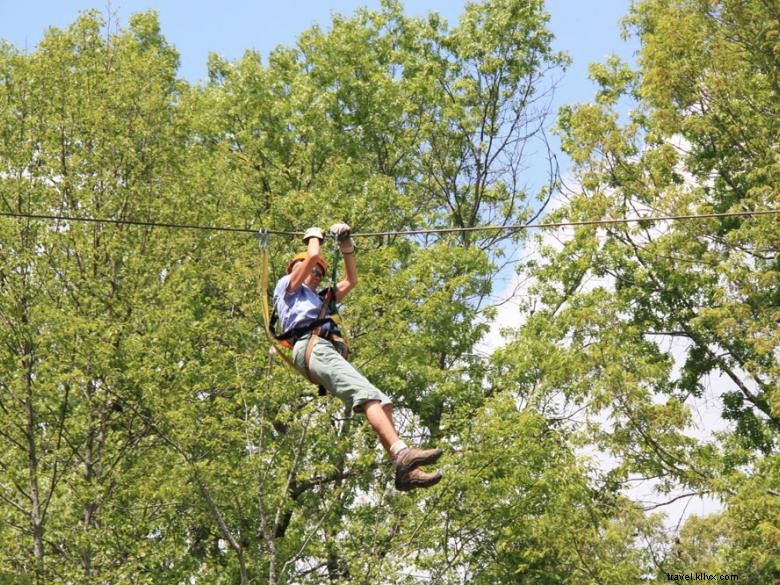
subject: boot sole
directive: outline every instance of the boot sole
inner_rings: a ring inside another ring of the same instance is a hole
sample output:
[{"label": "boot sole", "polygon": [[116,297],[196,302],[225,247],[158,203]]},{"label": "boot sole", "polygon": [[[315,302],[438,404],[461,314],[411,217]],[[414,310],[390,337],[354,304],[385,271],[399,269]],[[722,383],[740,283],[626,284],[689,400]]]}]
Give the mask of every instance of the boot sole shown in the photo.
[{"label": "boot sole", "polygon": [[431,478],[424,481],[418,481],[412,480],[406,483],[400,485],[396,482],[395,486],[398,491],[405,492],[411,491],[412,489],[425,488],[431,487],[439,483],[443,476],[439,471]]}]

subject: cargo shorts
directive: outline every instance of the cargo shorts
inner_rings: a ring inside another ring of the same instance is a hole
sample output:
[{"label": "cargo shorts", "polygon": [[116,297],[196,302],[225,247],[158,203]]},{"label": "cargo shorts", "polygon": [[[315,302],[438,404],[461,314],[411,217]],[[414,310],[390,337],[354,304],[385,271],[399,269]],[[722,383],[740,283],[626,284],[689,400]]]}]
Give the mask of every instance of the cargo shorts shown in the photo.
[{"label": "cargo shorts", "polygon": [[[361,411],[364,404],[370,401],[379,401],[382,406],[393,404],[388,396],[374,386],[350,363],[344,359],[329,340],[318,337],[312,350],[309,366],[312,376],[331,394],[337,397],[349,408],[357,412]],[[297,368],[305,375],[305,353],[310,338],[310,334],[298,339],[293,348],[293,360]]]}]

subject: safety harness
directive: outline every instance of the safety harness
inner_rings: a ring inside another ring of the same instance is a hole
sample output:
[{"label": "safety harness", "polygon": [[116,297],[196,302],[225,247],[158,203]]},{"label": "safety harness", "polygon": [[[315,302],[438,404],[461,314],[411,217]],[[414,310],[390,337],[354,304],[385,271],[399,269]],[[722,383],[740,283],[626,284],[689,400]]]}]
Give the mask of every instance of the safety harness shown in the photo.
[{"label": "safety harness", "polygon": [[[322,338],[332,343],[338,352],[347,360],[349,355],[349,347],[338,328],[340,317],[337,312],[335,292],[335,285],[319,293],[322,300],[322,305],[318,318],[309,324],[289,330],[280,334],[276,334],[276,325],[278,317],[275,307],[270,319],[269,328],[270,334],[283,345],[290,349],[300,340],[309,334],[309,338],[304,357],[304,368],[306,377],[314,384],[318,386],[320,395],[327,394],[321,383],[312,373],[310,369],[311,354],[318,337]],[[331,315],[326,316],[330,307]],[[325,325],[329,325],[328,329],[324,330]]]},{"label": "safety harness", "polygon": [[[273,341],[278,350],[280,346],[290,351],[296,343],[307,335],[310,335],[307,345],[304,358],[304,368],[306,377],[318,387],[319,394],[323,396],[327,393],[321,382],[312,374],[310,367],[311,355],[318,336],[332,343],[338,352],[347,360],[349,355],[349,347],[347,342],[341,334],[339,328],[341,321],[336,300],[336,269],[339,251],[338,245],[334,246],[334,258],[330,286],[318,293],[323,302],[317,319],[310,323],[278,334],[276,330],[278,316],[275,306],[269,318],[267,294],[268,278],[268,242],[267,233],[261,233],[261,295],[263,306],[263,314],[266,326],[266,332]],[[288,365],[295,369],[294,362],[284,353],[280,353]],[[328,325],[327,329],[323,330],[324,325]]]}]

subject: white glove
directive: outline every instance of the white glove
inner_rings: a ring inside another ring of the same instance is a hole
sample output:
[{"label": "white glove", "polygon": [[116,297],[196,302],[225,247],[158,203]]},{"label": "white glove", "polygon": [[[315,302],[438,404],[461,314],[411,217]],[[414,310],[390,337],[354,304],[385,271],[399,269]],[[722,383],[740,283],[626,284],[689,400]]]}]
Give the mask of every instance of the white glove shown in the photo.
[{"label": "white glove", "polygon": [[335,223],[330,228],[330,233],[335,236],[341,252],[349,254],[354,252],[355,247],[355,243],[351,236],[351,228],[348,224],[342,223]]},{"label": "white glove", "polygon": [[322,229],[317,227],[309,227],[305,232],[303,238],[303,242],[308,245],[308,240],[313,237],[319,238],[321,244],[324,240],[324,233]]}]

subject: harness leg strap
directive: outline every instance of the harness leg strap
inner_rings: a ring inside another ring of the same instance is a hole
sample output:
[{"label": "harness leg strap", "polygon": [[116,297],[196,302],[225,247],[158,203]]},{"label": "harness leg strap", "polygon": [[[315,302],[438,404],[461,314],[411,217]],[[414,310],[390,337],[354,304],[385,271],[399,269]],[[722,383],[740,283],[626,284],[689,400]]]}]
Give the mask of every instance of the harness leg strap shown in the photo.
[{"label": "harness leg strap", "polygon": [[320,327],[312,331],[312,332],[306,347],[304,359],[304,366],[306,377],[314,384],[319,386],[320,382],[314,377],[310,370],[310,360],[314,345],[316,342],[319,335]]}]

